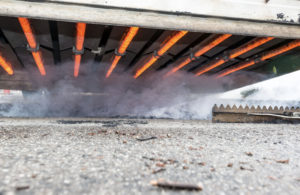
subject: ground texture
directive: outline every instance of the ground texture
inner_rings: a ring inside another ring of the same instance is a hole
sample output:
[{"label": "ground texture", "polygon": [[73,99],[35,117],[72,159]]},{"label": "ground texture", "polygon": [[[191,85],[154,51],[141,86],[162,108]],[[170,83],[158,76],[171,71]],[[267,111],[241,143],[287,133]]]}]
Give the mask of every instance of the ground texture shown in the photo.
[{"label": "ground texture", "polygon": [[[144,119],[99,119],[54,118],[50,119],[0,119],[0,194],[146,194],[184,194],[188,191],[178,191],[159,188],[151,185],[150,181],[161,178],[166,180],[194,184],[202,183],[203,189],[200,193],[207,194],[299,194],[300,188],[300,125],[262,124],[213,124],[207,121],[191,121]],[[148,140],[142,140],[146,138],[153,138]]]}]

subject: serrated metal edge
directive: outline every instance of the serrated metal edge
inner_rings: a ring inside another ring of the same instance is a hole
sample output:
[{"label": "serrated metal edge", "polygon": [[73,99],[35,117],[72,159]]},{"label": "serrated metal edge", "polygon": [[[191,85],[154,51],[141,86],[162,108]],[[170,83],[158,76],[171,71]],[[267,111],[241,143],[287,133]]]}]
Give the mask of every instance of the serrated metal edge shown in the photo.
[{"label": "serrated metal edge", "polygon": [[265,106],[261,107],[262,106],[253,106],[249,107],[248,105],[242,106],[243,105],[236,106],[235,104],[232,106],[228,105],[224,106],[223,104],[219,105],[219,106],[215,104],[213,107],[212,111],[215,112],[235,113],[263,113],[282,114],[288,112],[300,112],[300,107],[287,107],[286,105],[285,109],[283,106],[277,107],[279,106],[273,106],[275,107],[269,106],[270,107]]}]

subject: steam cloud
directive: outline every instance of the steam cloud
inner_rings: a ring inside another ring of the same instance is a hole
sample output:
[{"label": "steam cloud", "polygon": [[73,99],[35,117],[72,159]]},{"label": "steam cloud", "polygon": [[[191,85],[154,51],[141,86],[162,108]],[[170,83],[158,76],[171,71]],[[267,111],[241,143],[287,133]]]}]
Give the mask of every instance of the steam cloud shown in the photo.
[{"label": "steam cloud", "polygon": [[[136,117],[159,118],[190,119],[209,119],[211,116],[211,110],[214,104],[261,105],[267,105],[299,106],[299,94],[294,93],[294,89],[299,89],[291,86],[291,83],[298,83],[299,77],[299,71],[275,79],[269,80],[239,89],[224,93],[224,84],[231,85],[234,80],[218,80],[214,78],[206,77],[196,77],[192,74],[184,71],[179,71],[175,74],[164,79],[163,76],[168,70],[142,75],[144,76],[136,80],[132,76],[131,71],[123,72],[121,68],[112,74],[107,80],[104,76],[108,66],[102,64],[97,71],[93,71],[92,63],[87,63],[81,64],[81,74],[78,78],[74,79],[71,73],[73,72],[73,61],[60,66],[47,67],[47,77],[40,77],[34,66],[29,74],[33,83],[39,84],[39,90],[31,93],[23,93],[24,97],[10,102],[11,106],[7,109],[1,110],[0,115],[10,117]],[[251,73],[251,78],[265,79],[266,76]],[[244,97],[245,91],[248,96]],[[250,74],[245,73],[246,77]],[[289,82],[283,82],[289,80]]]},{"label": "steam cloud", "polygon": [[143,76],[144,78],[134,79],[130,73],[120,73],[114,72],[108,80],[104,78],[106,66],[101,66],[100,71],[95,71],[98,73],[88,72],[90,63],[81,64],[82,75],[74,80],[71,75],[73,66],[71,62],[60,67],[48,69],[46,78],[41,79],[41,76],[32,76],[35,73],[31,73],[34,83],[38,83],[46,86],[52,86],[47,88],[43,88],[36,92],[25,95],[23,100],[12,102],[12,107],[5,111],[0,112],[1,116],[36,117],[66,117],[71,116],[94,117],[147,117],[164,118],[187,119],[205,119],[209,118],[213,104],[217,103],[217,92],[223,91],[223,87],[217,80],[210,78],[203,78],[196,77],[183,71],[163,80],[164,71],[158,72]]}]

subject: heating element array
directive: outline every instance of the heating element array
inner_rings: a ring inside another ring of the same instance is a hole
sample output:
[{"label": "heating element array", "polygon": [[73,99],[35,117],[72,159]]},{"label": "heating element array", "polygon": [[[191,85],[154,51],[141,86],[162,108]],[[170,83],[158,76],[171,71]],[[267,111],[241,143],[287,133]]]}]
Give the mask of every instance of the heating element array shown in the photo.
[{"label": "heating element array", "polygon": [[[254,38],[242,45],[224,52],[216,58],[212,60],[209,60],[199,65],[196,69],[192,71],[196,76],[200,76],[260,46],[274,39],[273,37],[261,37],[259,38]],[[181,56],[173,62],[173,67],[164,76],[168,77],[187,66],[198,59],[217,46],[231,37],[231,34],[212,34],[191,49],[188,56],[184,55]],[[133,60],[137,67],[133,71],[133,78],[137,79],[165,54],[181,39],[189,32],[186,31],[174,31],[166,38],[154,52],[143,61],[137,64],[135,63],[136,59]],[[294,40],[269,51],[265,52],[261,55],[253,57],[244,61],[232,65],[218,72],[216,78],[220,78],[258,63],[279,55],[300,46],[300,40]],[[18,20],[27,41],[27,50],[31,52],[37,67],[41,75],[46,75],[46,72],[39,44],[34,33],[34,30],[31,25],[29,19],[20,17],[19,16]],[[105,77],[109,78],[117,66],[122,56],[126,55],[126,51],[133,41],[139,31],[139,27],[130,27],[124,32],[118,48],[115,49],[113,58],[107,70]],[[85,34],[87,25],[84,23],[76,23],[76,27],[75,46],[73,47],[74,61],[74,77],[78,77],[79,75],[81,59],[85,49],[84,44]],[[0,51],[0,66],[10,75],[14,75],[13,67]],[[108,39],[111,31],[111,28],[106,27],[106,39]],[[152,37],[158,37],[163,33],[159,32]],[[137,55],[138,56],[142,56],[142,53]],[[146,47],[141,50],[146,50]],[[146,45],[151,45],[152,43]]]}]

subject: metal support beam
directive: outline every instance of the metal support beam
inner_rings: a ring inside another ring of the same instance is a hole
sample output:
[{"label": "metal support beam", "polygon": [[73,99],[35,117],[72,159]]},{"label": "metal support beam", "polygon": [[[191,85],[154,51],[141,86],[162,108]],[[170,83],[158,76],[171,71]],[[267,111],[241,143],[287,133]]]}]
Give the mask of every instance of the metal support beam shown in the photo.
[{"label": "metal support beam", "polygon": [[[300,39],[300,25],[296,25],[276,23],[270,20],[258,21],[248,19],[240,20],[237,18],[218,17],[214,16],[207,17],[207,14],[199,15],[188,14],[189,12],[182,14],[171,12],[163,12],[155,11],[150,12],[142,9],[125,9],[120,7],[116,8],[110,7],[93,6],[84,4],[73,4],[43,1],[34,2],[7,0],[1,0],[0,15],[5,16],[11,16],[16,17],[20,16],[40,19],[59,20],[73,22],[82,22],[108,25],[127,26],[132,26],[170,30],[184,30],[196,32],[223,33],[256,36],[267,36],[285,38],[291,38]],[[289,6],[299,14],[299,7]],[[232,8],[233,3],[229,3],[229,11],[233,13]],[[242,11],[251,9],[246,7]],[[299,2],[293,1],[298,5]],[[76,14],[74,14],[74,10],[76,10]],[[259,11],[255,13],[260,13]]]},{"label": "metal support beam", "polygon": [[101,61],[105,52],[106,45],[109,39],[111,32],[113,28],[112,26],[105,26],[104,29],[101,39],[98,46],[98,49],[100,49],[100,53],[95,56],[94,60],[95,64],[99,64]]},{"label": "metal support beam", "polygon": [[54,62],[55,65],[56,63],[56,65],[61,63],[60,47],[59,42],[59,35],[58,31],[57,22],[55,21],[49,21],[50,35],[51,33],[52,44],[53,50],[52,50]]}]

